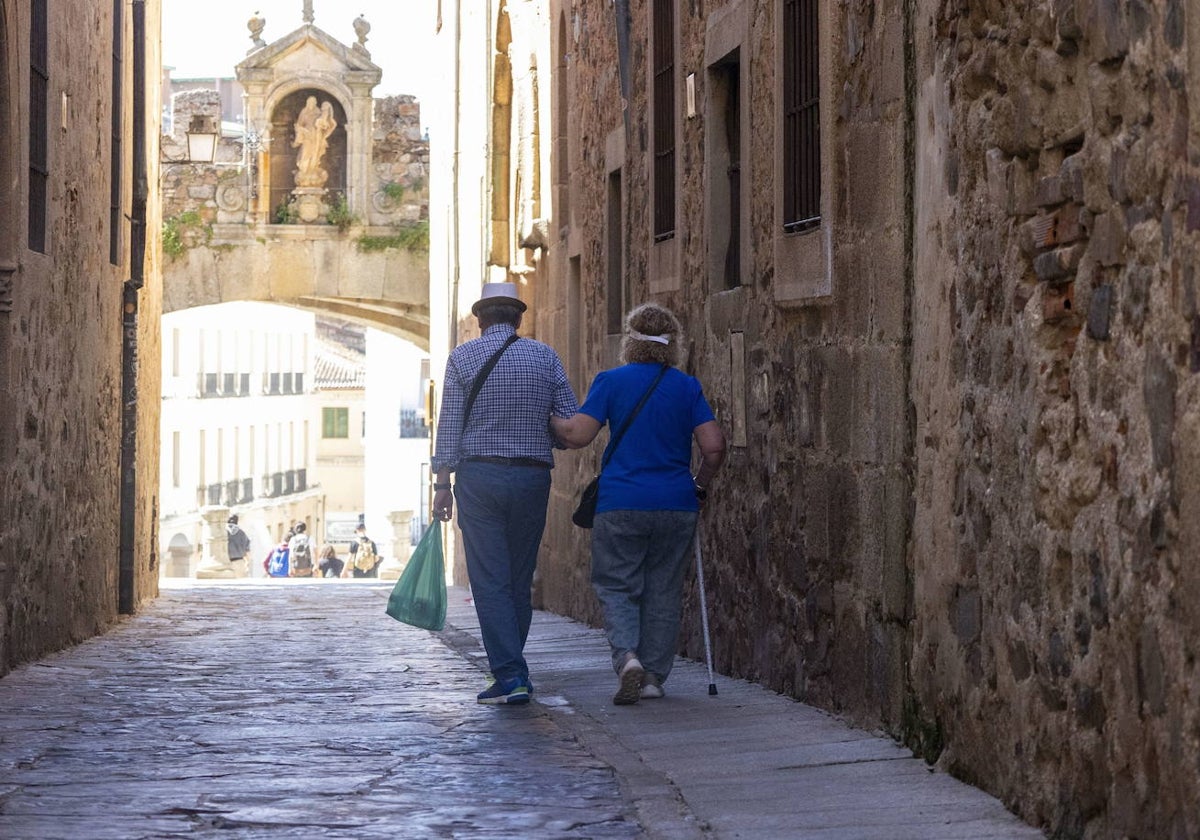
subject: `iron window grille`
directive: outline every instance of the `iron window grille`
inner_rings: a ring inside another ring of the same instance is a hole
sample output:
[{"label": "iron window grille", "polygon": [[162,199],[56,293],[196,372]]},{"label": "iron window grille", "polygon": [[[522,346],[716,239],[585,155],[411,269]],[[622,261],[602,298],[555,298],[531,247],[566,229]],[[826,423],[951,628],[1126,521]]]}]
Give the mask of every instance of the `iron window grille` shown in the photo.
[{"label": "iron window grille", "polygon": [[30,250],[45,253],[48,201],[49,64],[48,59],[48,0],[32,0],[30,8],[31,20],[30,29],[29,147],[28,222],[27,242]]},{"label": "iron window grille", "polygon": [[653,198],[653,235],[656,242],[672,238],[675,232],[675,157],[674,24],[674,0],[654,0],[653,15],[653,102],[654,124],[653,137],[654,175]]},{"label": "iron window grille", "polygon": [[821,220],[821,160],[819,104],[819,21],[817,0],[783,0],[783,80],[784,140],[783,227],[786,232],[797,232],[817,227]]}]

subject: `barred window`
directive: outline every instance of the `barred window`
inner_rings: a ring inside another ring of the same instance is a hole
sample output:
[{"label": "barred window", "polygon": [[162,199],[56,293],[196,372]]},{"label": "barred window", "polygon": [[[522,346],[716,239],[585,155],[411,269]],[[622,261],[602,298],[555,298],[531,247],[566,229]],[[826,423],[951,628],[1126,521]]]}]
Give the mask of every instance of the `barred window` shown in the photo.
[{"label": "barred window", "polygon": [[653,231],[655,242],[672,238],[675,231],[675,171],[674,6],[675,0],[654,0],[653,13],[653,110],[654,118],[653,141],[654,168]]},{"label": "barred window", "polygon": [[31,0],[29,115],[30,123],[29,146],[28,223],[28,248],[45,253],[48,203],[48,107],[49,85],[48,38],[48,0]]},{"label": "barred window", "polygon": [[821,166],[819,108],[819,37],[818,0],[783,0],[783,72],[784,144],[783,225],[786,232],[796,232],[817,226],[820,222],[821,188],[820,184]]}]

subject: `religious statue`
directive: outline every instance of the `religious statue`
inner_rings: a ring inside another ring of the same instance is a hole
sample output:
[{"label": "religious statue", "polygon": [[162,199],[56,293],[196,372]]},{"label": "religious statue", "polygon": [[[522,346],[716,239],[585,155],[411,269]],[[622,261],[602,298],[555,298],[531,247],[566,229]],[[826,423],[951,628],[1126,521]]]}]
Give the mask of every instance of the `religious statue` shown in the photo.
[{"label": "religious statue", "polygon": [[329,137],[337,126],[333,111],[332,103],[326,101],[318,107],[316,96],[309,96],[294,125],[295,136],[292,144],[293,148],[299,148],[295,181],[297,187],[322,187],[328,178],[328,173],[321,166],[322,159],[326,151]]},{"label": "religious statue", "polygon": [[265,18],[260,17],[258,11],[255,11],[252,17],[247,24],[254,45],[250,52],[267,45],[261,36],[266,24]]}]

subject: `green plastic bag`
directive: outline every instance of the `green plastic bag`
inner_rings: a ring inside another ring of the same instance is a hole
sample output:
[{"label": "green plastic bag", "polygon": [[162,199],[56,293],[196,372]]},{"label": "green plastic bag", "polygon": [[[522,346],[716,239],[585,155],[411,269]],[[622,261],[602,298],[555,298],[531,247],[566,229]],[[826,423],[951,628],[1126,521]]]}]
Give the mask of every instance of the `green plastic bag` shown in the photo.
[{"label": "green plastic bag", "polygon": [[447,605],[447,596],[444,571],[444,561],[440,522],[434,521],[429,527],[414,551],[404,571],[392,591],[386,609],[387,614],[400,622],[429,630],[440,631],[444,628]]}]

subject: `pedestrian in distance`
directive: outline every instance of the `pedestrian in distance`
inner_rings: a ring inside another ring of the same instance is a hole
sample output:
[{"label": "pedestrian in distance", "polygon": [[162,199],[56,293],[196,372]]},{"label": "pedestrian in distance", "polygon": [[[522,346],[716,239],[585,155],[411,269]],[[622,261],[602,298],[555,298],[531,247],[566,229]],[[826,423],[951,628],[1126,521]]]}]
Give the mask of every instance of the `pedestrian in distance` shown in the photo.
[{"label": "pedestrian in distance", "polygon": [[523,653],[532,618],[531,588],[546,517],[554,443],[549,427],[551,415],[572,416],[578,407],[558,354],[548,345],[516,335],[526,308],[513,283],[487,283],[472,308],[482,335],[455,348],[447,361],[434,458],[434,516],[443,521],[451,520],[456,500],[469,580],[493,682],[476,699],[485,704],[528,704],[532,690],[528,665]]},{"label": "pedestrian in distance", "polygon": [[269,577],[289,577],[289,560],[290,542],[295,532],[289,529],[281,541],[264,560],[264,569]]},{"label": "pedestrian in distance", "polygon": [[325,578],[337,578],[341,576],[345,565],[345,561],[338,557],[336,549],[332,544],[326,544],[321,552],[318,563],[318,575]]},{"label": "pedestrian in distance", "polygon": [[[600,602],[618,686],[613,702],[619,706],[664,697],[663,685],[671,671],[678,640],[684,576],[699,514],[712,479],[725,459],[726,441],[697,380],[678,369],[682,339],[680,323],[670,310],[653,303],[639,306],[627,314],[620,350],[621,366],[597,374],[578,415],[551,420],[555,435],[569,449],[589,445],[604,425],[618,431],[632,414],[633,418],[601,472],[591,542],[593,586]],[[690,471],[693,439],[702,457],[695,476]]]},{"label": "pedestrian in distance", "polygon": [[237,514],[231,514],[227,520],[227,537],[228,555],[231,562],[236,563],[246,558],[250,552],[250,541],[248,535],[239,527],[239,518]]},{"label": "pedestrian in distance", "polygon": [[312,577],[314,572],[313,553],[311,541],[306,531],[306,522],[297,522],[294,527],[294,534],[289,541],[289,566],[288,575],[292,577]]},{"label": "pedestrian in distance", "polygon": [[342,573],[342,577],[365,578],[371,578],[378,577],[378,568],[382,560],[378,552],[376,544],[366,534],[365,525],[359,524],[356,528],[356,538],[349,546],[349,561],[346,565],[346,569]]}]

